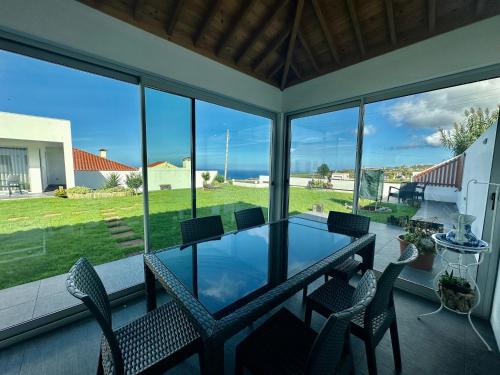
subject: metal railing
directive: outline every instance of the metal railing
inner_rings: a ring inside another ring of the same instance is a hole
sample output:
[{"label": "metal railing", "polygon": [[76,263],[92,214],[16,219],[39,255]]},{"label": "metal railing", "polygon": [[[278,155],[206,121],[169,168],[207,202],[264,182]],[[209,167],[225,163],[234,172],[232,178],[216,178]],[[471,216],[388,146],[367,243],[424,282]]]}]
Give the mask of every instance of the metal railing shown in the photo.
[{"label": "metal railing", "polygon": [[425,183],[429,185],[449,187],[454,187],[460,190],[462,189],[463,169],[464,167],[465,153],[464,153],[431,167],[419,173],[412,177],[412,181]]}]

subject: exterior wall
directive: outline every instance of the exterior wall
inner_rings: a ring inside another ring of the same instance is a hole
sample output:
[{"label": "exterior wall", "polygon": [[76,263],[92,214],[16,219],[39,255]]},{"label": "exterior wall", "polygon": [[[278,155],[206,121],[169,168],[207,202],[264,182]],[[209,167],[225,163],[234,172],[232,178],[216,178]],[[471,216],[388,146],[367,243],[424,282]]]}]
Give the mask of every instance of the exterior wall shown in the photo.
[{"label": "exterior wall", "polygon": [[47,180],[46,171],[46,147],[61,147],[63,152],[65,182],[68,187],[74,186],[73,156],[72,150],[71,127],[69,120],[63,120],[0,112],[0,143],[9,147],[24,147],[28,148],[28,162],[30,181],[30,191],[34,193],[42,192],[50,181]]},{"label": "exterior wall", "polygon": [[425,190],[425,200],[444,202],[452,203],[456,203],[458,198],[458,190],[454,187],[436,186],[428,185]]},{"label": "exterior wall", "polygon": [[132,173],[139,173],[136,171],[75,171],[75,182],[76,186],[84,186],[93,189],[97,189],[102,188],[110,174],[114,173],[120,176],[120,186],[126,186],[126,177]]},{"label": "exterior wall", "polygon": [[[148,168],[148,189],[151,191],[160,190],[160,185],[171,185],[171,189],[189,189],[191,186],[191,178],[190,169],[184,168],[171,169],[158,167],[160,168]],[[206,171],[196,171],[196,188],[200,188],[203,187],[203,179],[200,175]],[[209,183],[212,183],[219,171],[208,171],[210,175]]]}]

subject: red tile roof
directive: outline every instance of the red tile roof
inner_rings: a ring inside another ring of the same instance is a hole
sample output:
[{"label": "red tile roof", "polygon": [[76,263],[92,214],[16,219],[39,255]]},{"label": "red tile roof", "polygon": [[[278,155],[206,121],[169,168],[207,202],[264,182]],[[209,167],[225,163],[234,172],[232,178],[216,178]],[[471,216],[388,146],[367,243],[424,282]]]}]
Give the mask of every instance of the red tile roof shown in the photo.
[{"label": "red tile roof", "polygon": [[90,153],[73,147],[73,156],[74,170],[77,171],[137,171],[138,168],[131,167]]},{"label": "red tile roof", "polygon": [[147,165],[151,168],[157,166],[164,163],[165,162],[159,161],[155,161],[157,162],[153,162]]}]

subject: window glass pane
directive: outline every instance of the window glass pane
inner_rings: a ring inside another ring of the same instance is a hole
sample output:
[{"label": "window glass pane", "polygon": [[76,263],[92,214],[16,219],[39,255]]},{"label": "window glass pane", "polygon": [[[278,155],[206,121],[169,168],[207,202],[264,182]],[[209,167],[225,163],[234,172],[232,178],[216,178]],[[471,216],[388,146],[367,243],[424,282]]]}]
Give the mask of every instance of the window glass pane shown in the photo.
[{"label": "window glass pane", "polygon": [[358,121],[358,107],[291,120],[290,181],[289,215],[293,215],[301,213],[306,213],[323,216],[327,216],[329,210],[348,212],[352,211],[354,184],[354,175],[356,152],[356,144]]},{"label": "window glass pane", "polygon": [[196,100],[196,170],[197,216],[222,215],[225,231],[236,229],[234,217],[234,211],[255,206],[263,207],[265,217],[267,217],[269,198],[269,178],[271,121],[266,118]]},{"label": "window glass pane", "polygon": [[181,243],[180,227],[179,222],[192,217],[191,188],[191,99],[166,93],[158,90],[145,88],[148,163],[149,220],[150,226],[150,249],[156,249],[163,248]]},{"label": "window glass pane", "polygon": [[[128,263],[125,258],[143,251],[143,214],[141,173],[139,92],[137,85],[130,84],[4,51],[0,51],[0,284],[1,316],[0,329],[65,308],[78,302],[65,294],[64,275],[79,257],[85,256],[95,265],[117,261]],[[127,280],[105,271],[104,284],[113,292],[141,281],[142,274],[129,274]],[[128,188],[127,181],[136,180],[132,188]]]}]

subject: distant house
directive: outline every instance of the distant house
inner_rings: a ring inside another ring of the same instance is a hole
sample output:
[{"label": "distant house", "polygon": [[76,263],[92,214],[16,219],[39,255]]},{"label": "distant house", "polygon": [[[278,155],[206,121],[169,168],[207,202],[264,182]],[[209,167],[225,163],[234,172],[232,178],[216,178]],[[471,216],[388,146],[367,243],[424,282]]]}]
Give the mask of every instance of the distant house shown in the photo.
[{"label": "distant house", "polygon": [[179,167],[175,165],[166,161],[159,161],[155,162],[148,164],[148,168],[162,168],[175,169]]},{"label": "distant house", "polygon": [[120,184],[125,185],[127,175],[134,172],[139,172],[138,168],[133,167],[111,160],[107,158],[107,150],[103,149],[99,150],[100,155],[96,155],[73,147],[74,174],[75,176],[75,184],[78,186],[84,186],[95,189],[103,186],[110,174],[114,173],[120,176]]}]

